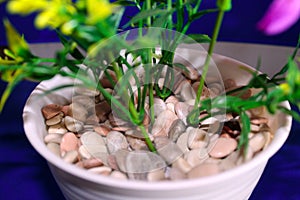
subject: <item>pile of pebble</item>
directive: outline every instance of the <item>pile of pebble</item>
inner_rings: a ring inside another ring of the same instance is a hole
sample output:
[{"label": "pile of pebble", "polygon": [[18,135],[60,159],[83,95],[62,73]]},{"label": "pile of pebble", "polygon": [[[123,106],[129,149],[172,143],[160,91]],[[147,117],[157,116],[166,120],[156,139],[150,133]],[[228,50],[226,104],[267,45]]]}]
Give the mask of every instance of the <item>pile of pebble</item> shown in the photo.
[{"label": "pile of pebble", "polygon": [[[43,107],[42,112],[45,119],[48,134],[43,138],[49,150],[67,162],[92,172],[121,179],[130,179],[150,181],[173,180],[188,179],[212,175],[231,169],[249,160],[263,149],[270,143],[272,136],[267,119],[259,116],[264,110],[259,108],[248,112],[251,119],[251,131],[249,135],[249,143],[246,155],[237,147],[241,129],[238,116],[227,113],[225,119],[221,121],[213,117],[208,118],[197,127],[188,126],[185,119],[193,107],[195,92],[199,84],[199,77],[193,78],[190,72],[189,81],[181,80],[174,90],[174,94],[164,101],[158,98],[154,99],[155,122],[151,123],[149,116],[145,114],[144,125],[158,153],[149,152],[145,139],[139,128],[133,126],[113,115],[111,107],[104,99],[100,93],[81,88],[77,89],[71,103],[67,105],[48,104]],[[218,87],[209,88],[205,87],[203,91],[203,99],[218,93]],[[229,79],[224,81],[225,89],[229,90],[237,87],[233,80]],[[247,98],[252,94],[250,89],[243,97]],[[112,93],[112,87],[108,85],[105,90]]]}]

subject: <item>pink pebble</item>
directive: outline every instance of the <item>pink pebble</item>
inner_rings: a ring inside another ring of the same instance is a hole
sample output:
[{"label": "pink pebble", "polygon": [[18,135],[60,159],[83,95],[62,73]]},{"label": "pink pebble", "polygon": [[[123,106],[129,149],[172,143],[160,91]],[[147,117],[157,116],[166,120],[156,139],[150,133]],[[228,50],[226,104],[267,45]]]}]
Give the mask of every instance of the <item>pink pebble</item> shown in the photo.
[{"label": "pink pebble", "polygon": [[62,138],[60,146],[61,152],[65,152],[75,150],[79,149],[78,148],[78,140],[75,134],[71,132],[67,132],[69,133],[64,134]]}]

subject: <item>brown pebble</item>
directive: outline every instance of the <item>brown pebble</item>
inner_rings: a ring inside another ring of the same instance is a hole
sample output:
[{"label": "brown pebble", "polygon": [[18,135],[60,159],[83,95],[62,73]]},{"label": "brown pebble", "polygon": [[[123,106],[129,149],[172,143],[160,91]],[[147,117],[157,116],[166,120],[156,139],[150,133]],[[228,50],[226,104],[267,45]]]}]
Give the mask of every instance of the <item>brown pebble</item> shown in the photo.
[{"label": "brown pebble", "polygon": [[225,89],[228,89],[236,87],[237,85],[235,81],[236,80],[231,79],[227,79],[224,81],[224,85]]},{"label": "brown pebble", "polygon": [[59,114],[62,110],[62,106],[55,104],[49,104],[45,106],[42,109],[42,113],[45,119],[47,119],[47,120]]},{"label": "brown pebble", "polygon": [[101,102],[99,104],[95,105],[95,108],[96,114],[99,120],[99,122],[104,122],[107,118],[108,114],[111,112],[111,108],[109,104],[105,101]]},{"label": "brown pebble", "polygon": [[88,169],[95,167],[98,167],[103,165],[103,163],[100,159],[96,158],[91,158],[89,159],[83,160],[77,163],[76,165],[80,167],[82,167]]}]

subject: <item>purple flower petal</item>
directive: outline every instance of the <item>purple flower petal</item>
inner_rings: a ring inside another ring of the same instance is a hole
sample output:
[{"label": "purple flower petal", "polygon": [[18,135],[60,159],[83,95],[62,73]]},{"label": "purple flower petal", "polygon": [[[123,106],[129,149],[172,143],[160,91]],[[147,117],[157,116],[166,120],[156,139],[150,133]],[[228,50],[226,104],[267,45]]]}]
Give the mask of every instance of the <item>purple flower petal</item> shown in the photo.
[{"label": "purple flower petal", "polygon": [[283,32],[292,26],[300,17],[300,0],[273,0],[265,15],[263,17],[258,23],[257,25],[258,29],[265,33],[267,35],[275,35]]}]

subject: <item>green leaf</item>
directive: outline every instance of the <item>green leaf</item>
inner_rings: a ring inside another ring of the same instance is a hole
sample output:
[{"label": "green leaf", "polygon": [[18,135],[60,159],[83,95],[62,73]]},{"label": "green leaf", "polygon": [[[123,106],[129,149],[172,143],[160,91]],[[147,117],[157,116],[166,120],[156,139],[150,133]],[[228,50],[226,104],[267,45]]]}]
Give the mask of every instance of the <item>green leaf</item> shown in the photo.
[{"label": "green leaf", "polygon": [[80,60],[84,59],[84,57],[80,51],[79,50],[79,49],[73,46],[71,41],[67,40],[65,37],[60,31],[56,30],[56,32],[61,42],[67,50],[69,50],[71,56],[72,56],[76,59]]},{"label": "green leaf", "polygon": [[287,108],[282,106],[278,106],[278,109],[282,111],[282,112],[287,114],[291,116],[296,120],[300,122],[300,116],[298,112],[293,110],[287,109]]},{"label": "green leaf", "polygon": [[17,56],[19,56],[25,58],[28,56],[32,55],[31,54],[29,51],[29,46],[25,40],[15,29],[9,21],[9,20],[6,19],[2,22],[4,22],[5,30],[6,30],[6,34],[8,45],[12,52]]},{"label": "green leaf", "polygon": [[123,28],[126,28],[132,24],[134,24],[149,17],[159,16],[160,15],[164,15],[170,12],[171,11],[159,9],[152,9],[150,10],[142,11],[140,12],[131,19],[128,23],[123,26]]},{"label": "green leaf", "polygon": [[[250,128],[250,121],[249,116],[245,113],[247,112],[242,111],[240,114],[241,121],[242,125],[241,133],[239,141],[238,148],[244,148],[244,150],[247,150],[248,144],[249,140],[248,142],[248,134],[249,134],[251,129]],[[247,151],[243,152],[246,153],[246,152]]]},{"label": "green leaf", "polygon": [[1,113],[5,104],[12,92],[16,85],[21,82],[24,77],[26,77],[26,76],[21,70],[17,70],[14,75],[13,79],[10,80],[7,85],[4,91],[1,95],[0,104],[0,113]]},{"label": "green leaf", "polygon": [[108,18],[109,24],[110,24],[112,29],[114,33],[116,33],[122,19],[125,9],[123,8],[118,8],[118,12],[114,13],[111,17]]},{"label": "green leaf", "polygon": [[115,1],[114,3],[125,7],[128,6],[135,6],[139,5],[135,2],[137,1],[125,0],[117,0],[119,1]]},{"label": "green leaf", "polygon": [[218,12],[218,9],[208,9],[206,10],[202,10],[194,14],[189,17],[189,21],[193,21],[202,17],[207,14],[211,13]]},{"label": "green leaf", "polygon": [[183,41],[184,43],[191,44],[196,42],[201,43],[209,43],[211,42],[211,38],[208,35],[204,34],[189,34],[188,37],[186,37]]}]

